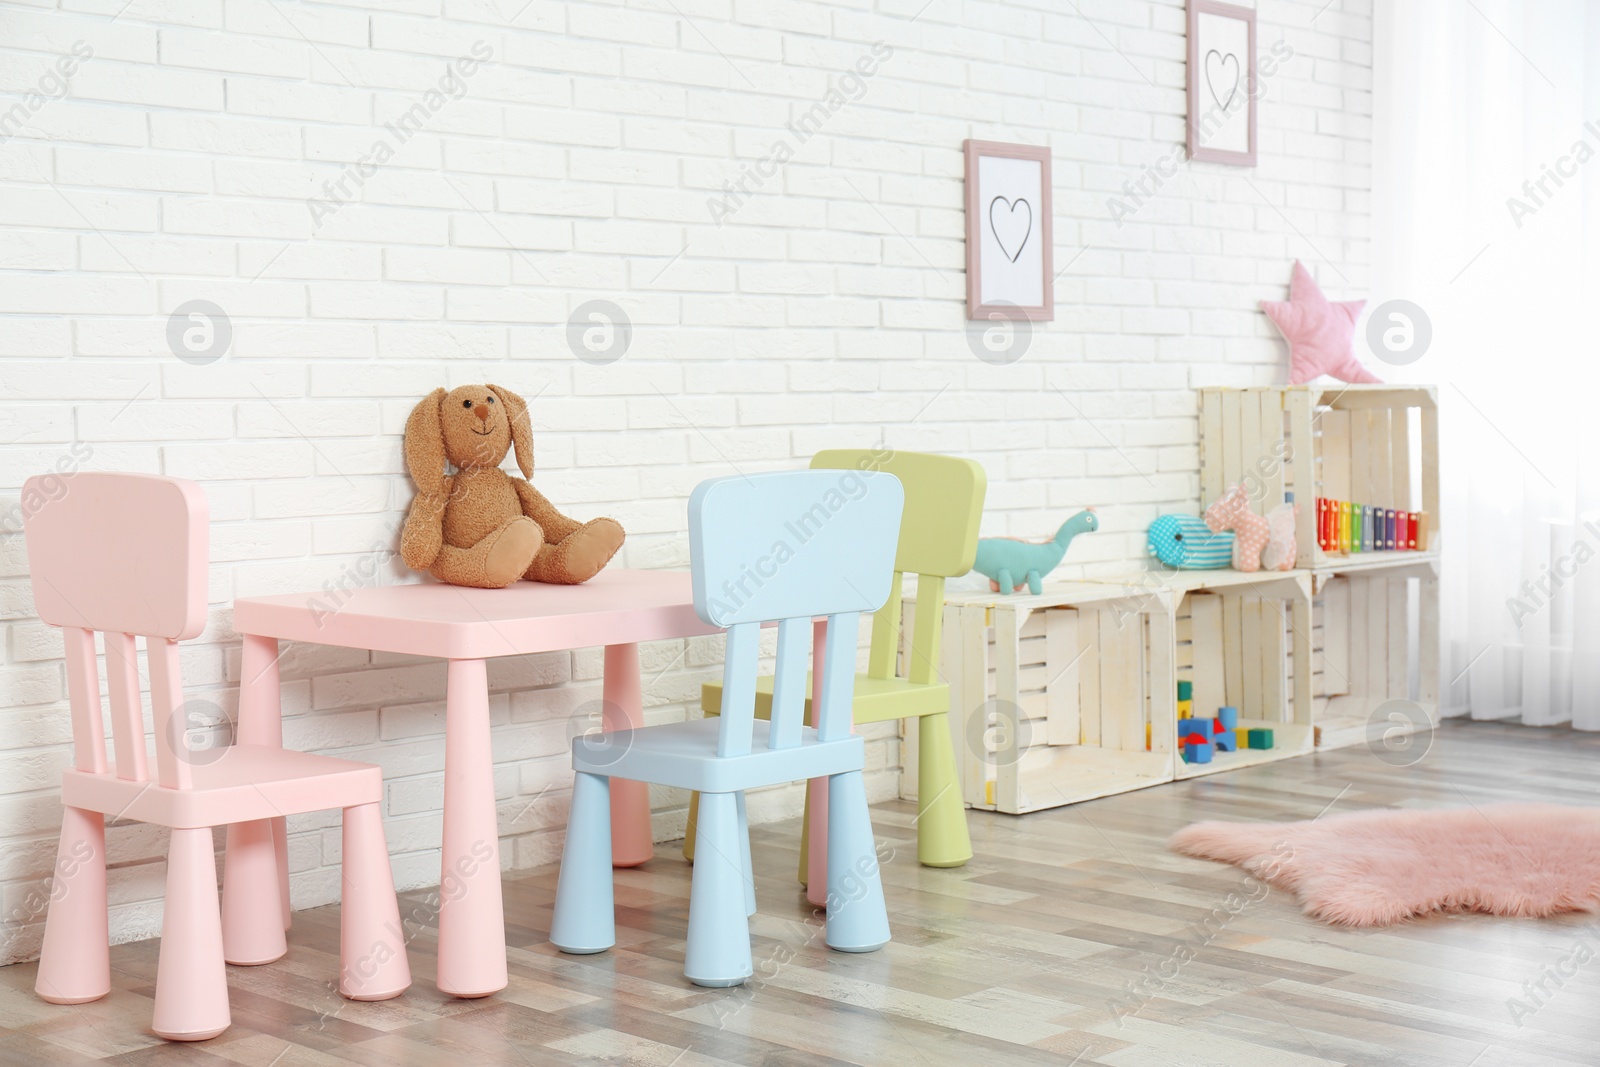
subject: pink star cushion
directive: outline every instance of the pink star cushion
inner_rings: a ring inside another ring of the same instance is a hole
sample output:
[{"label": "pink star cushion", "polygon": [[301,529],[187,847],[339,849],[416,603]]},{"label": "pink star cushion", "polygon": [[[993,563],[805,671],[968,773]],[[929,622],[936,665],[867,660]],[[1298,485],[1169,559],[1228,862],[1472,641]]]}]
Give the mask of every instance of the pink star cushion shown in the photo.
[{"label": "pink star cushion", "polygon": [[1261,301],[1260,306],[1281,332],[1290,347],[1291,364],[1290,383],[1297,385],[1312,381],[1323,373],[1349,383],[1377,383],[1381,381],[1354,356],[1352,344],[1355,323],[1366,301],[1330,302],[1298,259],[1292,273],[1289,301]]}]

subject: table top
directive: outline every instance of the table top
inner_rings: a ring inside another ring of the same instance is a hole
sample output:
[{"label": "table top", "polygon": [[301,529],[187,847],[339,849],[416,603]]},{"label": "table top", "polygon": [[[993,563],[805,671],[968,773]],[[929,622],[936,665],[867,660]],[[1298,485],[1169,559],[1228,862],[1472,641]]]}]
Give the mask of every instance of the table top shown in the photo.
[{"label": "table top", "polygon": [[365,588],[333,593],[322,591],[244,598],[235,601],[234,628],[238,633],[343,647],[456,659],[474,659],[713,634],[721,629],[702,621],[694,611],[689,573],[671,571],[607,569],[583,585],[567,586],[520,581],[505,589],[471,589],[434,582]]}]

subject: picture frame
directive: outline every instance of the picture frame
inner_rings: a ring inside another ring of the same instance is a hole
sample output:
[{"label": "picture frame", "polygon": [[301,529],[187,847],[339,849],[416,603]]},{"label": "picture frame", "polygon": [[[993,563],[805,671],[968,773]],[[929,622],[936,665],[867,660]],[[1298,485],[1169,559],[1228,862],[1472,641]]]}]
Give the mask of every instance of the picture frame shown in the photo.
[{"label": "picture frame", "polygon": [[1187,146],[1190,160],[1253,167],[1257,161],[1257,117],[1256,10],[1216,0],[1187,0]]},{"label": "picture frame", "polygon": [[964,141],[965,177],[967,320],[986,320],[998,317],[1050,322],[1054,317],[1053,281],[1053,205],[1050,147],[968,139]]}]

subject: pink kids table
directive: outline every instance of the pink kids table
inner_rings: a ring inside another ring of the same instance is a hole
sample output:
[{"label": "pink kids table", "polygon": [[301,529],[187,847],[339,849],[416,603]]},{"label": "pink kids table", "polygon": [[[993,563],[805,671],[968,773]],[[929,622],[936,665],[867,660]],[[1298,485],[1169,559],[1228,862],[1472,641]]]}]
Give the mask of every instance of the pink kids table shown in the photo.
[{"label": "pink kids table", "polygon": [[[507,970],[485,660],[492,657],[604,646],[605,730],[643,725],[638,643],[720,632],[695,615],[688,572],[607,570],[581,586],[562,586],[522,582],[503,590],[478,590],[433,583],[245,598],[235,602],[234,626],[244,639],[237,743],[281,745],[278,642],[282,640],[441,658],[448,660],[444,798],[437,985],[442,992],[464,997],[487,996],[507,986]],[[615,778],[611,782],[613,864],[625,867],[645,863],[653,854],[646,785]],[[229,838],[229,849],[276,849],[279,878],[287,879],[281,819],[271,835],[244,832]]]}]

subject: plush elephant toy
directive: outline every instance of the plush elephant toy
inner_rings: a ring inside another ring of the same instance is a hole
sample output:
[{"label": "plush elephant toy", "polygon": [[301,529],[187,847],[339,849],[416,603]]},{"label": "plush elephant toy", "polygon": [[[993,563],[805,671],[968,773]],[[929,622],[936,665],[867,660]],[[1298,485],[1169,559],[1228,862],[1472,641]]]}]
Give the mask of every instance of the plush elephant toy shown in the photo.
[{"label": "plush elephant toy", "polygon": [[[513,392],[492,384],[434,390],[417,405],[407,420],[404,438],[404,460],[419,490],[404,524],[400,556],[410,568],[427,572],[445,583],[480,588],[505,588],[521,578],[553,584],[577,584],[589,580],[605,566],[624,542],[624,529],[610,517],[580,523],[559,512],[527,479],[533,474],[532,434],[526,402]],[[514,478],[499,467],[512,447],[523,478]],[[455,467],[455,474],[446,474],[446,462]]]}]

